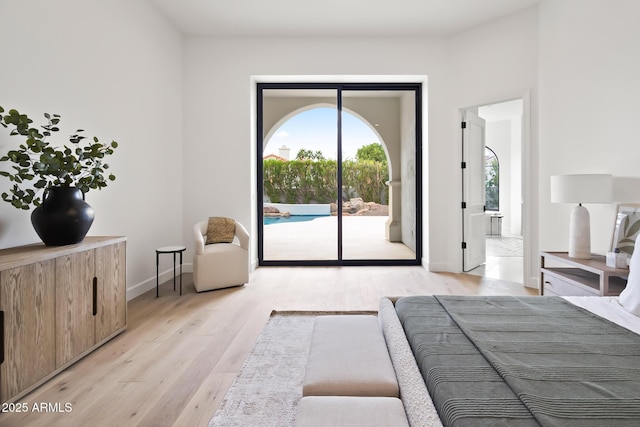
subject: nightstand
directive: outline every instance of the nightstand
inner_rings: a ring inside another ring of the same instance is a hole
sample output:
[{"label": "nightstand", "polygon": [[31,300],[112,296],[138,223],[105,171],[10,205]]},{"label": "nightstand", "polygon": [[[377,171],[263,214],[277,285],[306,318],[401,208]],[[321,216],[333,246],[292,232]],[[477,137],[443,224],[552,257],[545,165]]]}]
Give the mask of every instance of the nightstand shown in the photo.
[{"label": "nightstand", "polygon": [[541,295],[588,296],[618,296],[626,285],[629,272],[628,268],[620,269],[608,267],[604,256],[592,254],[592,258],[588,260],[570,258],[567,252],[541,252]]}]

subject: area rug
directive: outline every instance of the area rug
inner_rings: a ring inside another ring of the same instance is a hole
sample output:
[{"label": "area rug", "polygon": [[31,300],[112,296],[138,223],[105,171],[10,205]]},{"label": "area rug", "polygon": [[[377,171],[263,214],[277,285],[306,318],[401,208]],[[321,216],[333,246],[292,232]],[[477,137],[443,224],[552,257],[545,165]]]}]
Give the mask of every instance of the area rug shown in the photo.
[{"label": "area rug", "polygon": [[523,257],[523,245],[522,238],[518,237],[493,237],[487,236],[486,241],[486,256],[503,257]]},{"label": "area rug", "polygon": [[270,319],[258,337],[253,350],[247,357],[238,376],[227,392],[220,406],[209,423],[209,427],[285,427],[294,425],[296,406],[302,395],[302,384],[314,320],[317,315],[342,314],[376,314],[376,312],[272,312]]}]

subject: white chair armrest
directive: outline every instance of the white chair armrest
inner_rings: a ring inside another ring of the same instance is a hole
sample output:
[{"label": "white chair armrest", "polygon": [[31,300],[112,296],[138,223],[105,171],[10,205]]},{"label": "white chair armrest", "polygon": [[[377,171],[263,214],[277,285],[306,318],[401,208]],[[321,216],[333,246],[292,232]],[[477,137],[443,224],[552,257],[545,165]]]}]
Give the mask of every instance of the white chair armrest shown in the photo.
[{"label": "white chair armrest", "polygon": [[248,250],[249,246],[249,235],[246,229],[242,224],[237,221],[236,220],[235,229],[235,234],[239,241],[241,247],[244,249]]},{"label": "white chair armrest", "polygon": [[193,228],[195,240],[195,251],[196,255],[200,255],[204,254],[204,249],[205,243],[204,236],[202,230],[202,226],[206,227],[207,221],[203,221],[196,224]]}]

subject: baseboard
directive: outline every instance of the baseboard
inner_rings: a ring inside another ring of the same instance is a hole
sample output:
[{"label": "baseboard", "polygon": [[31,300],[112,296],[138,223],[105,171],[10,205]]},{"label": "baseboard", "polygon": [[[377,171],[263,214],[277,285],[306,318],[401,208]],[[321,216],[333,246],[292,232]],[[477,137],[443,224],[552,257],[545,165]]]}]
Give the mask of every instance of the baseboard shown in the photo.
[{"label": "baseboard", "polygon": [[[156,275],[147,279],[132,286],[127,288],[127,302],[153,289],[155,289],[156,285]],[[172,280],[173,276],[173,267],[172,267],[160,273],[159,277],[159,281],[161,284],[167,281]],[[193,263],[184,263],[182,266],[182,273],[193,273]]]},{"label": "baseboard", "polygon": [[532,276],[534,277],[530,277],[528,281],[525,281],[524,286],[528,288],[535,289],[539,290],[540,288],[539,282],[540,278],[539,276]]},{"label": "baseboard", "polygon": [[423,265],[428,271],[433,272],[440,272],[459,273],[460,271],[451,264],[447,263],[426,263],[424,259],[423,261]]}]

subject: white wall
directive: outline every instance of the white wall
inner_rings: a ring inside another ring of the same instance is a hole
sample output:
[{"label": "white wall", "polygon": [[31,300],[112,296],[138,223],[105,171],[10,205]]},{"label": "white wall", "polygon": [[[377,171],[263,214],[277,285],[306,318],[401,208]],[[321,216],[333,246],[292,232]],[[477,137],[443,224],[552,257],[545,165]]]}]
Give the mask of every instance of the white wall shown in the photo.
[{"label": "white wall", "polygon": [[[52,2],[32,0],[11,1],[0,0],[0,38],[3,42],[2,63],[0,70],[0,106],[16,109],[37,119],[45,112],[62,114],[60,145],[68,141],[63,137],[79,128],[86,129],[87,136],[97,135],[103,141],[117,140],[120,146],[108,162],[117,179],[105,189],[88,193],[87,200],[96,210],[96,219],[89,233],[93,235],[127,235],[127,278],[129,296],[155,285],[155,247],[183,242],[182,197],[182,37],[156,10],[145,2],[122,0],[63,0]],[[0,247],[10,247],[39,241],[30,224],[30,212],[17,210],[4,202],[0,202]],[[0,150],[7,150],[19,143],[0,128]],[[1,179],[0,192],[10,187],[8,180]],[[162,270],[170,267],[163,261]]]},{"label": "white wall", "polygon": [[[640,31],[634,20],[640,13],[640,2],[633,0],[543,0],[539,8],[533,8],[448,38],[223,38],[189,37],[183,39],[147,2],[62,0],[57,2],[0,0],[0,36],[3,41],[3,66],[0,70],[0,103],[35,114],[45,111],[59,112],[72,128],[81,126],[105,139],[116,139],[122,144],[111,163],[118,180],[104,191],[88,193],[88,201],[98,210],[92,234],[128,235],[129,286],[154,284],[154,247],[182,242],[191,250],[191,224],[214,213],[237,218],[254,231],[252,203],[255,199],[254,142],[251,137],[255,122],[252,76],[311,75],[333,79],[338,75],[407,75],[428,76],[424,145],[425,225],[425,256],[432,270],[459,271],[461,262],[459,205],[460,171],[459,108],[518,98],[530,92],[531,110],[530,145],[523,154],[533,167],[526,174],[533,196],[527,225],[534,239],[540,234],[541,249],[566,249],[569,207],[548,203],[548,178],[555,173],[612,172],[618,183],[618,199],[640,202],[640,174],[637,167],[638,151],[633,125],[638,114],[640,58],[637,54]],[[0,203],[0,247],[37,241],[27,214]],[[598,226],[593,228],[594,250],[607,249],[614,207],[589,207]],[[528,256],[537,261],[537,245]],[[535,280],[536,273],[533,267],[526,277]],[[538,95],[541,115],[538,126]]]},{"label": "white wall", "polygon": [[[255,178],[252,173],[255,167],[255,142],[250,135],[255,118],[252,109],[252,76],[266,76],[297,75],[326,76],[326,81],[335,81],[336,75],[430,75],[429,82],[445,82],[442,43],[438,40],[414,38],[371,39],[349,38],[345,39],[319,38],[286,39],[280,38],[216,38],[192,37],[187,39],[185,49],[185,183],[206,183],[207,196],[203,196],[203,186],[185,185],[185,230],[194,222],[213,213],[233,217],[246,225],[255,237],[256,229],[254,222]],[[430,126],[430,138],[437,141],[445,140],[437,134],[445,132],[443,124],[439,122]],[[228,148],[227,155],[219,156],[217,147],[224,143]],[[436,98],[443,93],[435,90]]]},{"label": "white wall", "polygon": [[[530,116],[532,131],[528,142],[531,153],[526,157],[531,169],[525,173],[535,173],[537,165],[537,111],[538,19],[537,8],[534,7],[495,22],[466,31],[450,38],[447,44],[451,66],[450,72],[451,88],[448,100],[449,106],[445,119],[455,131],[451,133],[449,143],[438,147],[448,152],[431,153],[432,157],[449,158],[449,162],[432,162],[431,177],[443,177],[451,183],[450,189],[461,188],[461,173],[458,166],[461,159],[460,109],[476,106],[485,105],[528,96],[532,108]],[[438,220],[432,220],[432,228],[437,234],[437,238],[431,242],[442,245],[439,249],[431,247],[432,253],[442,252],[446,254],[447,263],[454,263],[441,269],[460,271],[461,266],[460,243],[461,239],[460,216],[451,213],[459,211],[460,196],[456,190],[445,202],[435,214],[439,216]],[[535,245],[537,234],[537,199],[526,208],[529,212],[528,223],[531,243]],[[538,276],[537,268],[525,260],[525,283],[531,284]],[[537,250],[529,250],[525,246],[525,257],[537,259]],[[537,192],[537,180],[530,190],[535,199]]]},{"label": "white wall", "polygon": [[[540,250],[568,250],[568,225],[571,206],[549,203],[549,180],[551,175],[575,173],[610,173],[614,175],[614,195],[618,202],[640,202],[640,143],[636,126],[640,112],[640,26],[636,23],[640,13],[640,2],[633,0],[577,0],[545,1],[540,4],[540,167],[539,183],[540,225]],[[615,206],[611,205],[586,205],[591,214],[591,252],[604,253],[608,249],[613,228]]]},{"label": "white wall", "polygon": [[[498,158],[500,170],[500,184],[499,210],[504,216],[502,226],[503,234],[514,236],[522,236],[522,153],[522,100],[517,100],[506,103],[479,107],[479,116],[486,119],[486,145],[494,151]],[[489,219],[487,219],[487,233],[491,233]],[[500,110],[508,105],[509,110]],[[491,211],[486,213],[491,216]]]},{"label": "white wall", "polygon": [[416,150],[415,146],[416,136],[416,98],[414,93],[406,93],[402,95],[400,102],[400,118],[401,122],[400,126],[401,138],[400,154],[401,174],[401,220],[402,242],[415,252],[417,248],[416,223],[416,215],[415,215],[417,203],[416,198]]},{"label": "white wall", "polygon": [[[316,76],[326,75],[329,81],[337,75],[429,75],[429,84],[424,93],[428,97],[427,122],[424,128],[424,158],[430,161],[424,168],[425,209],[432,207],[425,215],[424,239],[425,251],[431,270],[460,271],[460,219],[451,212],[459,212],[460,195],[454,189],[459,189],[459,142],[457,138],[457,108],[519,97],[526,91],[536,86],[537,48],[537,14],[535,8],[449,39],[403,38],[304,38],[294,39],[272,38],[223,38],[187,37],[185,48],[185,233],[190,229],[190,224],[213,213],[234,217],[249,226],[250,233],[255,234],[252,199],[256,197],[252,174],[255,141],[250,138],[253,124],[251,76],[311,75]],[[221,144],[228,146],[228,154],[220,157],[216,148]],[[202,186],[187,183],[206,183],[209,197],[203,196]]]},{"label": "white wall", "polygon": [[499,182],[499,211],[503,215],[502,226],[502,232],[505,234],[510,234],[512,220],[511,205],[511,175],[512,171],[511,152],[511,120],[486,121],[485,130],[485,142],[488,147],[492,149],[498,158],[500,179]]},{"label": "white wall", "polygon": [[510,138],[511,142],[510,159],[511,166],[510,181],[510,193],[508,196],[511,218],[509,229],[509,234],[518,236],[522,236],[522,207],[523,203],[522,188],[522,166],[523,162],[522,155],[522,109],[517,117],[511,117],[511,133]]}]

